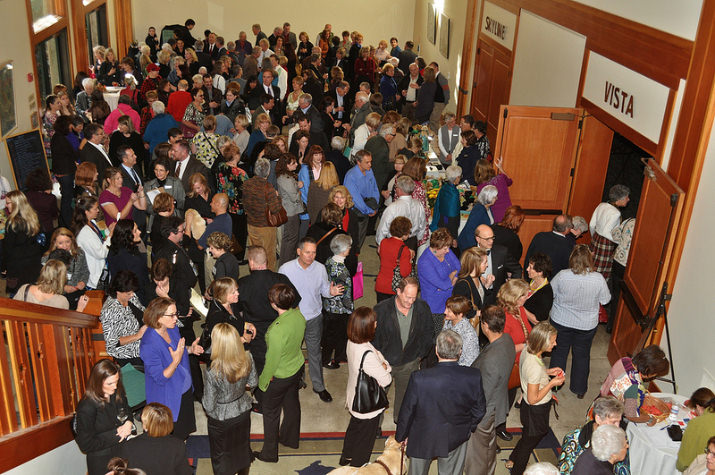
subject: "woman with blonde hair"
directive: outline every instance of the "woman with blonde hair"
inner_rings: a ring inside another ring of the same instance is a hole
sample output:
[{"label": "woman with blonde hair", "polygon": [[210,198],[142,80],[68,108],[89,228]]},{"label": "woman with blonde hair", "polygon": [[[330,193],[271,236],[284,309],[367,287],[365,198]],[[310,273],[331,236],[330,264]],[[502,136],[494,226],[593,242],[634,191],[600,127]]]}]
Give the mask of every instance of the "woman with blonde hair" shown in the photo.
[{"label": "woman with blonde hair", "polygon": [[464,251],[460,257],[460,270],[457,276],[457,280],[452,291],[452,296],[464,296],[470,300],[472,307],[471,311],[467,312],[465,317],[471,320],[474,327],[478,329],[480,312],[492,299],[492,295],[487,289],[486,283],[482,278],[488,265],[488,255],[485,249],[477,247],[473,247]]},{"label": "woman with blonde hair", "polygon": [[[240,335],[242,342],[249,343],[255,334],[255,326],[245,321],[237,306],[239,293],[236,280],[231,277],[223,277],[215,280],[211,285],[208,291],[212,298],[206,319],[204,332],[211,334],[215,326],[220,323],[227,323],[234,327]],[[208,346],[205,349],[207,353],[213,352],[212,347]]]},{"label": "woman with blonde hair", "polygon": [[38,215],[30,205],[24,193],[18,190],[13,190],[6,195],[6,212],[8,216],[5,226],[5,234],[2,244],[2,270],[6,272],[6,282],[8,294],[12,294],[23,284],[34,282],[40,273],[44,236],[41,231]]},{"label": "woman with blonde hair", "polygon": [[75,116],[76,112],[74,105],[71,103],[71,99],[67,91],[58,91],[56,95],[60,102],[60,115]]},{"label": "woman with blonde hair", "polygon": [[130,147],[134,151],[136,158],[136,168],[141,171],[141,164],[144,163],[145,157],[148,153],[141,135],[135,129],[132,119],[127,115],[123,115],[117,119],[117,130],[112,133],[110,137],[109,150],[109,156],[114,163],[122,164],[122,157],[117,155],[123,145]]},{"label": "woman with blonde hair", "polygon": [[146,405],[142,411],[141,418],[143,433],[119,445],[119,455],[128,460],[130,465],[149,474],[191,475],[194,471],[188,463],[185,444],[171,433],[175,425],[172,420],[172,412],[170,408],[162,404],[154,402]]},{"label": "woman with blonde hair", "polygon": [[587,245],[579,244],[574,247],[569,258],[569,269],[562,270],[551,281],[554,299],[550,317],[551,323],[559,331],[559,337],[551,357],[551,366],[565,368],[569,353],[572,352],[572,362],[570,378],[570,389],[579,399],[583,398],[587,390],[590,367],[590,349],[597,329],[598,321],[599,305],[605,305],[610,301],[611,295],[603,275],[594,271],[592,254]]},{"label": "woman with blonde hair", "polygon": [[320,212],[324,206],[330,202],[329,196],[333,187],[339,185],[339,179],[334,165],[330,162],[324,162],[318,179],[312,182],[309,187],[307,201],[307,208],[310,218],[310,225],[313,225],[319,218]]},{"label": "woman with blonde hair", "polygon": [[347,188],[342,185],[337,185],[332,188],[328,196],[328,201],[337,204],[342,213],[341,229],[349,234],[353,238],[353,243],[351,253],[355,255],[359,255],[358,240],[359,236],[358,223],[358,218],[355,212],[354,204],[352,196]]},{"label": "woman with blonde hair", "polygon": [[112,48],[107,48],[105,51],[105,58],[100,67],[97,75],[99,82],[105,86],[115,86],[119,84],[120,80],[120,70],[119,63]]},{"label": "woman with blonde hair", "polygon": [[238,333],[234,327],[226,323],[218,323],[211,332],[212,349],[211,356],[211,367],[206,376],[204,393],[202,403],[207,414],[207,421],[212,467],[215,474],[226,475],[238,473],[247,475],[252,459],[250,444],[250,436],[252,400],[250,393],[246,392],[246,388],[255,388],[259,382],[251,353],[245,351]]},{"label": "woman with blonde hair", "polygon": [[53,234],[50,240],[50,246],[48,250],[42,258],[42,264],[45,265],[50,259],[60,259],[64,261],[67,267],[67,281],[64,285],[63,292],[70,302],[72,307],[76,307],[78,298],[84,293],[89,277],[89,270],[84,251],[78,245],[74,233],[66,228],[60,226]]},{"label": "woman with blonde hair", "polygon": [[383,97],[382,105],[384,110],[387,111],[395,110],[400,99],[399,89],[396,80],[394,79],[395,67],[390,63],[386,63],[382,68],[382,75],[379,86],[379,90]]},{"label": "woman with blonde hair", "polygon": [[[65,285],[67,281],[67,267],[63,262],[57,259],[49,259],[41,271],[36,284],[24,284],[18,290],[13,299],[62,309],[69,309],[69,303],[67,299],[63,294]],[[81,312],[86,304],[86,300],[81,298],[78,310]]]},{"label": "woman with blonde hair", "polygon": [[522,393],[524,394],[524,401],[521,407],[520,419],[523,425],[522,436],[508,460],[506,466],[513,475],[521,475],[525,469],[533,450],[549,431],[549,418],[552,400],[552,389],[564,383],[564,371],[559,367],[552,367],[547,370],[542,358],[543,353],[551,351],[556,344],[557,330],[547,322],[542,322],[536,325],[529,336],[525,349],[519,363],[519,369]]}]

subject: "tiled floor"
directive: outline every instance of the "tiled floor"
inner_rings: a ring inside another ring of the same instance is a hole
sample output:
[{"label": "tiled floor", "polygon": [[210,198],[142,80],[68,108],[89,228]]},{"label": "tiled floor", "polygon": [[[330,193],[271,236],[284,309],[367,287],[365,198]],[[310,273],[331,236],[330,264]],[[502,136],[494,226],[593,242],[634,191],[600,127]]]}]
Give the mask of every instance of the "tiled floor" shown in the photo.
[{"label": "tiled floor", "polygon": [[[349,419],[349,414],[344,407],[347,375],[347,365],[335,370],[324,369],[325,382],[334,399],[333,403],[323,403],[310,387],[300,392],[302,414],[301,433],[345,432]],[[566,432],[584,423],[586,410],[597,394],[601,383],[605,378],[610,367],[606,354],[609,340],[604,328],[600,326],[597,333],[592,347],[591,370],[589,378],[589,389],[584,399],[580,400],[567,389],[559,392],[558,420],[552,415],[551,426],[557,438],[561,440]],[[361,257],[364,267],[366,296],[356,301],[356,306],[374,306],[374,276],[377,272],[379,263],[374,248],[374,238],[368,236]],[[269,474],[284,473],[279,466],[256,461],[251,468],[251,474]],[[197,434],[206,434],[206,419],[202,408],[196,403]],[[251,433],[262,434],[262,416],[253,413]],[[518,410],[512,410],[508,419],[508,427],[520,427]],[[201,460],[197,474],[211,474],[210,460]],[[395,429],[389,408],[382,427],[387,432]],[[334,465],[333,457],[322,456],[322,465]],[[496,473],[508,473],[501,462]],[[253,449],[259,449],[261,444],[256,442]],[[242,268],[241,273],[247,272],[247,268]],[[565,367],[567,374],[567,387],[569,370]],[[432,472],[437,473],[435,463]]]}]

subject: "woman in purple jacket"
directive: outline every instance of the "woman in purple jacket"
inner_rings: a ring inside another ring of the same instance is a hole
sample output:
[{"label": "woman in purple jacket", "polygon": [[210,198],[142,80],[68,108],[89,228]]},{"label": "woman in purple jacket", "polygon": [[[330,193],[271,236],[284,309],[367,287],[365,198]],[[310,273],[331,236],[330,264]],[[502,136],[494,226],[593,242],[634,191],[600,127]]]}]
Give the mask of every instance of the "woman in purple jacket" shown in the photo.
[{"label": "woman in purple jacket", "polygon": [[148,327],[142,339],[140,347],[140,355],[144,363],[145,369],[146,403],[157,402],[170,407],[174,420],[174,436],[184,440],[196,429],[194,410],[191,374],[188,358],[188,354],[201,355],[204,350],[198,343],[198,337],[189,347],[185,347],[185,339],[181,338],[177,326],[178,314],[175,302],[170,298],[158,297],[149,304],[144,313],[144,322]]}]

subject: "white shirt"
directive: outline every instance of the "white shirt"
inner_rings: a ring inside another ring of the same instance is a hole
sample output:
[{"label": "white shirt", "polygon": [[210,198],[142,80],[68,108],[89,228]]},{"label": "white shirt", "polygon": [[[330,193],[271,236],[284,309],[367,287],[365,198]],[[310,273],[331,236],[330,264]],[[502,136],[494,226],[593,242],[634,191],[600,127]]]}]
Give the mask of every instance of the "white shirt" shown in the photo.
[{"label": "white shirt", "polygon": [[184,171],[185,172],[188,162],[190,158],[190,155],[183,160],[178,162],[180,165],[177,175],[180,180],[183,176]]},{"label": "white shirt", "polygon": [[620,224],[621,215],[618,208],[606,202],[603,202],[598,205],[593,214],[589,225],[590,231],[592,235],[596,233],[605,238],[613,242],[616,242],[612,235],[612,230]]},{"label": "white shirt", "polygon": [[258,60],[258,63],[259,69],[262,65],[263,59],[266,58],[270,58],[270,56],[275,53],[269,48],[268,47],[265,51],[261,51],[261,53],[257,60]]},{"label": "white shirt", "polygon": [[113,166],[112,162],[107,153],[102,145],[93,143],[94,142],[89,141],[87,142],[96,148],[96,149],[100,151],[105,158],[111,167],[112,166]]},{"label": "white shirt", "polygon": [[278,86],[280,90],[280,101],[284,100],[287,90],[287,81],[288,73],[283,67],[279,65],[275,70],[277,75],[278,81]]},{"label": "white shirt", "polygon": [[364,149],[366,143],[369,137],[370,132],[367,124],[362,124],[355,130],[354,139],[354,143],[352,149],[352,155],[355,156],[358,151]]},{"label": "white shirt", "polygon": [[[336,88],[336,102],[335,107],[336,109],[342,107],[344,107],[344,96],[342,96],[338,93]],[[338,119],[342,119],[344,114],[343,111],[337,111]]]},{"label": "white shirt", "polygon": [[401,196],[390,204],[383,212],[376,234],[376,243],[379,247],[381,240],[390,236],[389,228],[392,222],[396,217],[401,216],[407,217],[411,221],[412,225],[411,236],[423,236],[426,225],[426,218],[424,209],[421,203],[410,196]]},{"label": "white shirt", "polygon": [[414,78],[414,79],[410,77],[410,81],[408,86],[407,91],[405,98],[407,102],[414,102],[416,99],[416,94],[418,89],[416,88],[409,87],[409,86],[414,84],[416,85],[418,81],[419,75],[418,76]]},{"label": "white shirt", "polygon": [[569,328],[586,331],[595,328],[598,324],[599,304],[605,305],[612,299],[605,280],[599,272],[590,272],[586,274],[574,274],[571,269],[564,269],[557,274],[551,282],[554,296],[553,304],[550,315],[552,321]]}]

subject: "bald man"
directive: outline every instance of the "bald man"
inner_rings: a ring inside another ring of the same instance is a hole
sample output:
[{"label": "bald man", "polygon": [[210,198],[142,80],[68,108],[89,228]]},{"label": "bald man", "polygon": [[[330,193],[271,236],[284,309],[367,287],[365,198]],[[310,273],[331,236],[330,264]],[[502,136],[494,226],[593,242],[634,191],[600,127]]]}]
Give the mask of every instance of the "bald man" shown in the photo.
[{"label": "bald man", "polygon": [[520,278],[522,274],[522,269],[520,265],[508,252],[506,247],[495,243],[495,236],[492,229],[489,225],[483,224],[478,226],[475,232],[475,237],[478,247],[485,249],[488,253],[488,266],[481,278],[483,283],[489,292],[485,297],[485,304],[489,305],[496,302],[496,296],[500,287],[510,278]]},{"label": "bald man", "polygon": [[229,203],[228,196],[224,193],[218,193],[213,196],[210,205],[211,209],[215,216],[214,220],[207,219],[207,225],[205,231],[201,236],[197,238],[198,247],[202,250],[207,247],[206,240],[211,233],[216,231],[221,232],[229,236],[232,236],[232,221],[227,211]]}]

